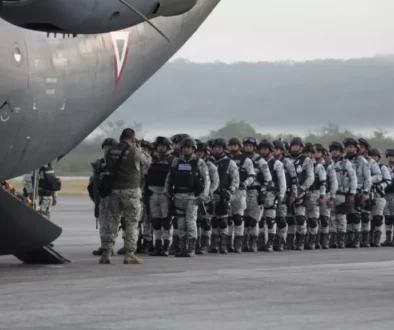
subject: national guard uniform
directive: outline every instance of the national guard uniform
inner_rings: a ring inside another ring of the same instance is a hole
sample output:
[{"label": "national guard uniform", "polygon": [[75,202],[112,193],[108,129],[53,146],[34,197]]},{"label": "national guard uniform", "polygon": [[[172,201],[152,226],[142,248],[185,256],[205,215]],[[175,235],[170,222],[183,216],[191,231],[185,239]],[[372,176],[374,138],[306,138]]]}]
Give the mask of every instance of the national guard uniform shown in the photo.
[{"label": "national guard uniform", "polygon": [[[258,251],[264,250],[272,253],[274,245],[276,233],[276,216],[277,206],[285,203],[285,196],[287,188],[286,177],[284,167],[282,162],[274,157],[273,154],[275,147],[270,141],[264,139],[259,144],[260,153],[264,158],[267,163],[272,179],[272,185],[268,188],[267,195],[267,205],[264,205],[264,213],[259,224],[260,229],[258,243]],[[266,224],[268,231],[268,239],[266,244],[264,244],[265,240],[265,227],[264,223]]]},{"label": "national guard uniform", "polygon": [[274,247],[274,251],[283,251],[286,240],[288,228],[286,218],[288,215],[288,207],[292,205],[295,200],[297,196],[297,190],[298,180],[296,171],[293,162],[288,158],[283,156],[286,151],[284,142],[280,140],[274,140],[273,144],[275,148],[275,155],[278,160],[282,162],[285,171],[286,179],[286,193],[284,202],[278,204],[276,215],[277,233],[276,241]]},{"label": "national guard uniform", "polygon": [[155,243],[154,251],[149,254],[155,256],[168,256],[172,234],[172,214],[169,209],[169,199],[165,189],[165,182],[171,167],[174,158],[171,154],[172,150],[172,142],[168,139],[164,137],[157,137],[155,141],[156,149],[158,152],[158,158],[153,161],[148,171],[146,184],[147,188],[147,193],[149,200],[149,211],[153,228],[154,229]]},{"label": "national guard uniform", "polygon": [[[165,186],[168,193],[173,199],[174,206],[177,219],[179,242],[179,251],[174,255],[177,257],[193,257],[195,254],[195,247],[197,236],[197,212],[200,203],[203,203],[209,199],[210,180],[207,166],[203,160],[197,157],[194,153],[198,147],[192,138],[186,138],[180,143],[182,154],[181,158],[175,158],[171,166],[171,169],[167,177]],[[190,154],[184,153],[189,147],[193,150]]]},{"label": "national guard uniform", "polygon": [[388,160],[388,165],[387,167],[389,171],[392,180],[390,186],[389,184],[385,190],[386,195],[385,197],[386,201],[386,205],[384,211],[385,220],[386,240],[382,244],[382,246],[390,246],[390,247],[394,246],[393,236],[394,214],[394,185],[393,181],[394,177],[394,149],[387,149],[385,153],[386,157]]},{"label": "national guard uniform", "polygon": [[235,245],[237,254],[241,252],[241,243],[244,236],[244,213],[247,207],[246,203],[247,195],[246,190],[254,181],[256,177],[255,169],[252,160],[248,158],[248,156],[240,151],[243,147],[242,141],[236,137],[229,140],[228,146],[238,146],[238,150],[235,153],[230,150],[231,154],[231,158],[236,164],[239,170],[240,184],[239,189],[236,190],[230,202],[231,206],[230,205],[229,216],[228,239],[227,243],[229,252],[233,252],[233,229],[234,231],[234,240],[238,242]]},{"label": "national guard uniform", "polygon": [[[211,244],[210,253],[219,253],[219,239],[220,241],[220,253],[227,254],[228,222],[228,213],[231,199],[235,192],[239,187],[240,183],[238,167],[234,161],[227,157],[225,152],[227,148],[226,140],[220,138],[215,140],[212,142],[214,157],[214,163],[218,170],[220,182],[219,187],[213,194],[213,206],[212,229]],[[238,240],[235,241],[238,245]]]},{"label": "national guard uniform", "polygon": [[[291,140],[290,144],[292,160],[295,167],[298,179],[298,186],[297,197],[292,211],[295,216],[287,218],[289,229],[286,244],[288,249],[304,250],[304,246],[306,231],[306,209],[304,205],[307,192],[312,185],[315,179],[313,163],[311,159],[303,155],[302,150],[305,145],[303,141],[300,137],[295,137]],[[294,235],[296,231],[296,243],[294,246]],[[294,149],[295,146],[299,148]]]},{"label": "national guard uniform", "polygon": [[243,251],[248,252],[257,252],[258,249],[257,244],[259,230],[263,230],[261,235],[265,235],[264,227],[266,222],[262,218],[265,206],[270,209],[275,207],[276,197],[275,192],[267,190],[272,186],[272,177],[267,162],[260,155],[256,153],[257,145],[256,139],[252,137],[246,137],[243,141],[245,152],[252,161],[256,172],[256,179],[251,186],[247,187],[247,206],[245,220],[245,230],[243,246]]},{"label": "national guard uniform", "polygon": [[[372,184],[371,172],[369,162],[362,156],[357,154],[359,147],[358,141],[352,138],[348,138],[343,141],[343,145],[347,148],[353,146],[356,148],[357,152],[347,152],[346,157],[352,164],[357,176],[357,182],[358,186],[355,204],[357,209],[353,209],[347,216],[347,240],[346,247],[360,248],[360,243],[361,217],[359,210],[364,214],[364,222],[369,223],[369,215],[367,210],[365,209],[367,201],[371,192]],[[367,222],[365,214],[368,215],[368,220]]]}]

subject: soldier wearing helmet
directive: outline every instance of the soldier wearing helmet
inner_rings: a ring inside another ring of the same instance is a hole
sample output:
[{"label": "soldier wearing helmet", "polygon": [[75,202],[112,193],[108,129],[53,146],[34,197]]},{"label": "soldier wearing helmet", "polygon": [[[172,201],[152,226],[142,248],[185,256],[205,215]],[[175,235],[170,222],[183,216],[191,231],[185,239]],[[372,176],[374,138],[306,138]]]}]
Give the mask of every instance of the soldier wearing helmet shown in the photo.
[{"label": "soldier wearing helmet", "polygon": [[[211,224],[213,210],[212,205],[212,201],[207,201],[205,204],[205,214],[202,214],[202,212],[198,212],[197,227],[198,235],[196,245],[196,254],[205,254],[208,252],[210,244],[211,230],[212,229]],[[214,165],[213,160],[209,155],[210,153],[210,149],[206,143],[196,141],[197,145],[197,150],[196,152],[197,156],[204,160],[206,163],[208,168],[211,185],[210,186],[210,198],[212,198],[213,194],[219,187],[220,181],[218,170],[216,166]]]},{"label": "soldier wearing helmet", "polygon": [[384,210],[386,206],[387,202],[385,198],[385,192],[386,188],[390,186],[392,181],[391,175],[389,170],[387,166],[380,163],[380,161],[382,154],[380,150],[374,148],[370,150],[369,155],[376,163],[379,167],[382,174],[382,178],[381,182],[374,182],[373,187],[374,192],[375,190],[374,204],[371,212],[372,218],[371,223],[370,242],[372,247],[380,247],[380,243],[383,225],[384,214]]},{"label": "soldier wearing helmet", "polygon": [[[303,250],[305,241],[306,231],[306,209],[304,205],[304,200],[309,189],[312,185],[315,179],[313,161],[306,155],[314,153],[313,147],[308,147],[303,154],[303,150],[306,145],[300,137],[294,137],[290,143],[290,152],[296,171],[298,180],[297,199],[292,210],[294,216],[292,217],[288,216],[287,218],[289,229],[286,244],[286,249],[292,249]],[[294,245],[294,236],[296,236],[296,241]]]},{"label": "soldier wearing helmet", "polygon": [[[285,203],[280,203],[277,208],[276,213],[277,235],[274,246],[274,251],[283,251],[287,235],[288,227],[287,223],[286,218],[288,214],[288,206],[291,206],[294,202],[296,198],[297,194],[297,186],[298,180],[297,175],[294,164],[289,158],[284,156],[286,152],[286,147],[283,141],[279,140],[274,140],[273,143],[274,149],[273,154],[276,159],[282,162],[285,170],[286,180],[286,187],[287,187],[285,199]],[[294,216],[290,215],[290,222],[293,217]]]},{"label": "soldier wearing helmet", "polygon": [[194,140],[190,138],[186,138],[181,141],[180,146],[182,156],[173,160],[170,171],[167,176],[165,186],[167,192],[173,201],[177,219],[179,242],[179,251],[174,255],[177,257],[193,257],[195,254],[195,247],[197,236],[197,216],[198,204],[205,202],[209,199],[210,182],[208,169],[206,163],[195,155],[195,151],[197,150],[197,146]]},{"label": "soldier wearing helmet", "polygon": [[[259,224],[260,229],[258,243],[258,248],[260,251],[264,250],[268,252],[272,252],[274,247],[276,232],[276,213],[277,205],[281,205],[285,203],[285,196],[287,187],[286,182],[286,177],[284,167],[282,162],[274,157],[274,153],[275,147],[273,143],[265,139],[263,139],[259,144],[259,153],[267,163],[272,177],[272,186],[268,189],[266,201],[264,207],[264,213]],[[268,239],[266,244],[264,244],[265,240],[265,228],[264,221],[268,230]]]},{"label": "soldier wearing helmet", "polygon": [[180,144],[184,139],[189,138],[191,139],[190,135],[183,133],[179,133],[181,134],[176,134],[170,138],[170,139],[173,144],[173,155],[176,157],[180,157],[181,153],[180,146]]},{"label": "soldier wearing helmet", "polygon": [[[227,254],[228,252],[227,248],[228,228],[228,213],[231,199],[235,192],[239,188],[240,182],[238,167],[235,162],[226,155],[227,145],[226,140],[219,138],[212,141],[213,154],[214,158],[213,162],[218,169],[219,176],[220,180],[219,187],[213,194],[213,206],[212,229],[211,244],[210,253],[218,253]],[[220,249],[219,246],[219,240],[220,242]]]},{"label": "soldier wearing helmet", "polygon": [[[160,136],[156,138],[155,142],[157,157],[152,163],[148,171],[146,184],[150,217],[154,232],[155,239],[154,250],[149,254],[152,256],[168,256],[172,234],[172,215],[169,208],[169,199],[165,189],[165,182],[173,161],[175,157],[172,154],[172,141],[165,137]],[[146,231],[150,231],[148,227],[147,226]],[[151,237],[147,237],[148,241]]]},{"label": "soldier wearing helmet", "polygon": [[[264,207],[272,204],[272,194],[268,194],[268,189],[272,187],[272,177],[266,161],[256,151],[258,146],[255,138],[251,137],[243,138],[243,142],[245,150],[245,154],[252,160],[256,175],[256,180],[247,188],[247,207],[245,217],[245,227],[243,247],[243,251],[256,252],[258,251],[257,243],[260,229],[265,230],[259,227],[265,226],[265,220],[261,221],[264,213]],[[264,241],[260,244],[265,245]]]},{"label": "soldier wearing helmet", "polygon": [[[242,249],[242,243],[244,235],[244,214],[247,206],[246,201],[247,195],[246,190],[254,181],[256,177],[255,169],[252,161],[247,154],[241,152],[243,145],[242,141],[238,138],[231,138],[228,143],[230,152],[231,159],[236,163],[239,171],[240,184],[239,189],[237,189],[232,197],[230,210],[229,211],[228,229],[229,229],[227,242],[229,251],[232,252],[241,253]],[[233,232],[234,234],[234,250],[233,247]]]},{"label": "soldier wearing helmet", "polygon": [[[385,195],[386,201],[386,205],[384,210],[385,222],[386,236],[386,240],[382,244],[382,246],[394,246],[393,234],[394,218],[394,185],[392,181],[385,189],[386,197]],[[394,149],[387,149],[385,153],[388,163],[387,167],[389,171],[391,178],[394,178]]]},{"label": "soldier wearing helmet", "polygon": [[355,200],[356,208],[361,209],[361,216],[359,210],[353,209],[347,216],[347,240],[346,247],[360,248],[361,230],[361,220],[364,223],[363,228],[364,229],[363,236],[363,246],[369,246],[369,211],[366,209],[367,205],[367,201],[371,192],[372,185],[372,181],[370,165],[369,163],[363,156],[359,155],[360,146],[358,141],[352,138],[346,138],[343,142],[344,148],[345,146],[346,157],[351,163],[357,175],[357,194]]}]

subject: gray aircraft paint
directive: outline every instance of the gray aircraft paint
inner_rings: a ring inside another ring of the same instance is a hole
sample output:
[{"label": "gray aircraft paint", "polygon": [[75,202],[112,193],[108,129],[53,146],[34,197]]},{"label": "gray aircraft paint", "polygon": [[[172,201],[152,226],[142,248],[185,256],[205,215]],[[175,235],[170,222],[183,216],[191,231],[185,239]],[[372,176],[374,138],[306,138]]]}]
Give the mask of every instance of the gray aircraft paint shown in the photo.
[{"label": "gray aircraft paint", "polygon": [[[184,44],[203,22],[220,0],[199,0],[196,6],[188,12],[180,16],[155,18],[152,22],[171,40],[171,45],[147,23],[140,24],[125,30],[99,35],[82,35],[74,38],[69,35],[29,31],[0,20],[0,39],[2,43],[0,50],[0,180],[8,179],[25,173],[69,152],[87,136],[141,86],[148,79]],[[115,59],[116,48],[121,55],[126,40],[126,54]],[[121,67],[120,71],[116,71],[116,66]]]}]

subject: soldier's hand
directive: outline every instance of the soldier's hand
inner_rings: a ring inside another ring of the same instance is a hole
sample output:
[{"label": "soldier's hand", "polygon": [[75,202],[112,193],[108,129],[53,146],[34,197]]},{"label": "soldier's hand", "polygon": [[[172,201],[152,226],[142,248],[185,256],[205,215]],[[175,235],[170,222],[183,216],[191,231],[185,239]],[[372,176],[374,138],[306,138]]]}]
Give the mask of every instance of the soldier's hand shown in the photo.
[{"label": "soldier's hand", "polygon": [[331,209],[333,206],[333,198],[329,198],[331,199],[328,199],[326,203],[327,207]]},{"label": "soldier's hand", "polygon": [[327,203],[326,202],[325,196],[320,196],[319,201],[318,199],[318,204],[319,206],[323,206]]},{"label": "soldier's hand", "polygon": [[294,203],[296,199],[295,195],[293,194],[292,194],[288,197],[288,201],[287,201],[289,206],[293,204],[294,204]]},{"label": "soldier's hand", "polygon": [[57,198],[55,197],[53,197],[52,204],[52,206],[56,206],[57,204]]},{"label": "soldier's hand", "polygon": [[201,194],[197,197],[198,201],[199,201],[203,203],[205,203],[209,201],[209,197],[203,194]]},{"label": "soldier's hand", "polygon": [[232,193],[230,190],[227,190],[223,191],[223,197],[226,201],[230,201],[233,194]]},{"label": "soldier's hand", "polygon": [[346,196],[346,198],[345,203],[348,204],[354,204],[355,200],[355,198],[353,194],[350,194]]},{"label": "soldier's hand", "polygon": [[246,188],[246,183],[245,182],[241,182],[239,188],[241,190],[246,190],[247,186]]}]

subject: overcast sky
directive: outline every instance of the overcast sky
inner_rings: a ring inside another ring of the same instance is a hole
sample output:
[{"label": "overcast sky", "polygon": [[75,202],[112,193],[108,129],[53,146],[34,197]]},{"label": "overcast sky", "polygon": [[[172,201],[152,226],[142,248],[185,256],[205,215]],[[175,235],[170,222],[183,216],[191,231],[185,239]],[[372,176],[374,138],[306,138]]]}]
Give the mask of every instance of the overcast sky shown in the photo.
[{"label": "overcast sky", "polygon": [[210,62],[218,60],[224,62],[293,60],[298,61],[321,58],[349,58],[371,56],[382,54],[394,53],[394,0],[222,0],[200,29],[176,55],[175,58],[186,58],[196,62]]}]

